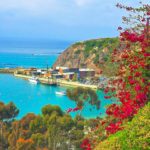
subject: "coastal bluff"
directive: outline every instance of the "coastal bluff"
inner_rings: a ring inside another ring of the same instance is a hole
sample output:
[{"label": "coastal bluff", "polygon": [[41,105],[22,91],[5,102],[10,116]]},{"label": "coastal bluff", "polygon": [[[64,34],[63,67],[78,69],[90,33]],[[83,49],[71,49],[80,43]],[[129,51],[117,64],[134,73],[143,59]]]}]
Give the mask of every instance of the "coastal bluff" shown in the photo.
[{"label": "coastal bluff", "polygon": [[67,48],[58,58],[54,64],[53,67],[54,68],[58,66],[61,66],[73,68],[89,68],[93,69],[97,72],[100,72],[104,65],[105,64],[109,61],[109,58],[112,51],[116,46],[118,43],[118,38],[102,38],[98,39],[95,39],[79,42],[76,43]]}]

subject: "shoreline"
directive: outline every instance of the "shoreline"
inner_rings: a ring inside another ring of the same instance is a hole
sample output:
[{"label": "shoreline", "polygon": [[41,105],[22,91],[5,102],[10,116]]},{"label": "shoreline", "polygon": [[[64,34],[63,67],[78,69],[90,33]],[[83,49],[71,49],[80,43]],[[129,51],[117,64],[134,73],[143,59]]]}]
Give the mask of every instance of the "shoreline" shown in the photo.
[{"label": "shoreline", "polygon": [[[96,90],[99,88],[95,85],[88,85],[77,82],[67,81],[62,79],[58,79],[54,81],[57,83],[57,86],[74,87],[78,87],[81,86],[79,87],[90,88]],[[19,74],[15,74],[14,72],[14,76],[19,78],[23,78],[23,79],[27,80],[32,78],[32,76],[23,75]],[[53,82],[53,80],[51,79],[42,78],[38,78],[41,84],[47,84],[49,82]]]},{"label": "shoreline", "polygon": [[0,68],[0,73],[4,73],[5,75],[5,73],[10,74],[14,74],[15,71],[17,71],[17,68]]},{"label": "shoreline", "polygon": [[[50,82],[56,82],[57,84],[57,86],[73,87],[77,87],[81,86],[79,87],[90,88],[96,90],[100,89],[97,87],[99,86],[94,85],[90,85],[77,82],[69,81],[67,81],[63,79],[57,79],[54,81],[53,79],[39,78],[40,83],[43,84],[48,84]],[[19,68],[0,68],[0,73],[3,74],[11,74],[15,76],[15,77],[22,78],[26,80],[30,79],[33,77],[31,76],[19,74],[14,73],[18,71],[17,70],[21,69]]]}]

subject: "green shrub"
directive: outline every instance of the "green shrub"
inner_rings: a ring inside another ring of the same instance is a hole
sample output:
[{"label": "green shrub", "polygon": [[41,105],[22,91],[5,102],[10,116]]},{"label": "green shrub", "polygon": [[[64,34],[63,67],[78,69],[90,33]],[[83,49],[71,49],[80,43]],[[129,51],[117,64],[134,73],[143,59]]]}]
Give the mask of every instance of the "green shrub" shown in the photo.
[{"label": "green shrub", "polygon": [[120,131],[117,133],[111,136],[106,140],[102,142],[97,146],[95,150],[149,150],[150,148],[150,103],[148,103],[144,108],[139,111],[137,115],[132,119],[132,121],[124,125],[125,126],[124,130]]}]

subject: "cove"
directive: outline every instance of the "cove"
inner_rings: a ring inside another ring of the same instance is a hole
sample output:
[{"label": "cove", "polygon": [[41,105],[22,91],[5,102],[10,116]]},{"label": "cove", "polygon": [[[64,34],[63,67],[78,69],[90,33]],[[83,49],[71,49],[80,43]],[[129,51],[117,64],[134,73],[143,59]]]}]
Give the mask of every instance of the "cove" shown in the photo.
[{"label": "cove", "polygon": [[[17,107],[18,107],[20,111],[18,116],[17,119],[19,119],[26,115],[28,113],[42,114],[41,113],[41,108],[46,105],[49,104],[53,105],[57,105],[64,111],[71,107],[72,108],[76,107],[76,106],[75,102],[71,100],[66,96],[60,96],[55,94],[56,91],[59,91],[66,90],[66,87],[62,87],[58,86],[55,87],[41,84],[35,85],[30,83],[26,80],[21,79],[17,78],[10,74],[0,74],[0,100],[6,103],[10,102],[10,101],[14,102]],[[83,110],[81,115],[86,118],[95,118],[99,116],[99,117],[105,115],[105,110],[106,110],[105,106],[108,104],[111,104],[111,101],[107,99],[108,100],[104,99],[104,95],[103,91],[97,91],[98,96],[101,101],[101,105],[100,110],[98,110],[94,107],[92,107],[89,105]],[[71,115],[73,117],[78,113],[76,112],[72,112]]]}]

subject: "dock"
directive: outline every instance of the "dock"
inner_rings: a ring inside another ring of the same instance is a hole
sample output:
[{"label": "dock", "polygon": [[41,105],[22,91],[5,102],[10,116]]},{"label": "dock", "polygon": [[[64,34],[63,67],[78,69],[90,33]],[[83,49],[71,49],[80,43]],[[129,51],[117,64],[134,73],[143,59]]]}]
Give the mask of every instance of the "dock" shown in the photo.
[{"label": "dock", "polygon": [[[77,87],[81,86],[79,87],[89,88],[97,90],[99,88],[95,85],[93,85],[83,84],[79,82],[67,81],[63,79],[54,79],[56,80],[49,78],[50,79],[44,78],[40,78],[39,76],[38,81],[39,79],[40,83],[49,85],[54,86],[64,86],[73,87]],[[27,80],[32,78],[32,76],[25,75],[19,74],[14,74],[15,78],[16,77],[22,78]]]},{"label": "dock", "polygon": [[14,68],[0,68],[0,73],[3,73],[12,74],[18,69]]}]

